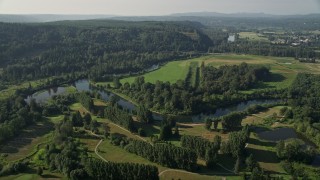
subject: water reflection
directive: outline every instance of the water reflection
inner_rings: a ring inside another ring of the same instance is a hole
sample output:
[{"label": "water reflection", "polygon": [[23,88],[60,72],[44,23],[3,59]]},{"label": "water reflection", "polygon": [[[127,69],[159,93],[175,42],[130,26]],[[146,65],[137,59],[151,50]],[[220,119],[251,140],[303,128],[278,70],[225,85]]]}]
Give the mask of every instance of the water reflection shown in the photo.
[{"label": "water reflection", "polygon": [[[225,108],[218,108],[214,114],[203,114],[188,116],[181,116],[181,118],[190,119],[194,122],[203,122],[204,119],[208,117],[210,118],[214,118],[229,114],[229,113],[238,111],[242,111],[252,105],[270,104],[275,103],[281,100],[249,100],[251,101],[242,102],[236,105]],[[116,96],[119,100],[118,103],[122,108],[127,110],[131,112],[137,109],[134,104],[124,99],[113,93],[105,91],[95,89],[94,87],[91,87],[89,82],[87,79],[83,79],[77,81],[72,84],[78,91],[91,91],[89,92],[95,91],[100,94],[102,100],[109,101],[112,96]],[[29,103],[33,98],[37,102],[42,104],[49,100],[52,96],[62,94],[66,92],[66,87],[56,87],[47,90],[49,91],[41,91],[33,94],[29,96],[24,100]],[[163,116],[157,113],[153,113],[154,120],[163,120]]]}]

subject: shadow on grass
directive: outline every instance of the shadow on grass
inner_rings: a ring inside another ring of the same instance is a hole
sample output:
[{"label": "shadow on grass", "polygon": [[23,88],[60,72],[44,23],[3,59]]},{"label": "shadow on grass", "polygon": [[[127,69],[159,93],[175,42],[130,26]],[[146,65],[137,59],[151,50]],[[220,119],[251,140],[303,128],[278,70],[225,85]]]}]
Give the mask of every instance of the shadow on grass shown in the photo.
[{"label": "shadow on grass", "polygon": [[150,136],[155,134],[159,134],[160,132],[161,131],[153,126],[157,126],[158,125],[157,123],[149,124],[143,123],[136,121],[134,121],[135,125],[137,128],[137,129],[141,128],[144,129],[145,133],[146,131],[146,136]]},{"label": "shadow on grass", "polygon": [[236,159],[231,156],[227,154],[219,154],[218,157],[218,163],[219,163],[225,167],[231,170],[232,169],[233,169],[236,162]]},{"label": "shadow on grass", "polygon": [[253,155],[258,162],[271,163],[278,163],[280,162],[278,158],[277,157],[276,153],[272,151],[264,150],[260,149],[246,148],[247,153],[249,154],[253,154]]},{"label": "shadow on grass", "polygon": [[[262,82],[259,82],[257,83],[252,87],[255,89],[264,89],[272,88],[276,87]],[[274,82],[272,81],[265,81],[268,82]]]},{"label": "shadow on grass", "polygon": [[59,178],[61,177],[50,174],[44,174],[40,176],[43,178],[47,179],[51,178],[49,179],[54,178]]},{"label": "shadow on grass", "polygon": [[228,177],[229,176],[235,176],[235,174],[225,170],[220,167],[221,166],[216,166],[211,169],[208,168],[204,166],[200,166],[199,168],[200,169],[195,172],[196,173],[197,173],[201,175],[214,176],[222,176],[220,175]]},{"label": "shadow on grass", "polygon": [[177,124],[178,127],[181,128],[185,129],[194,128],[190,125],[191,126],[185,125]]},{"label": "shadow on grass", "polygon": [[269,77],[266,82],[281,82],[285,80],[286,79],[283,75],[274,73],[271,73]]},{"label": "shadow on grass", "polygon": [[19,149],[24,147],[28,145],[33,142],[32,141],[33,139],[41,137],[47,134],[54,129],[54,125],[53,123],[46,120],[45,120],[40,123],[29,126],[23,130],[22,131],[19,135],[3,144],[0,149],[0,153],[15,153],[19,152]]},{"label": "shadow on grass", "polygon": [[248,141],[249,144],[252,144],[262,146],[266,146],[273,147],[277,144],[275,142],[265,141],[261,141],[257,139],[250,138]]}]

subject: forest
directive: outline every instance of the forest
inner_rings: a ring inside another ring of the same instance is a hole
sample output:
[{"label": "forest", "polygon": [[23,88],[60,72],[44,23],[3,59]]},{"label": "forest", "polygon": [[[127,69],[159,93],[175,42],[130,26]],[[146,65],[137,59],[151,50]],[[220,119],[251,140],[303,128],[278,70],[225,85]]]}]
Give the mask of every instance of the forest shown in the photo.
[{"label": "forest", "polygon": [[0,23],[0,45],[0,65],[5,67],[1,76],[2,81],[11,81],[15,82],[27,80],[31,80],[67,74],[86,73],[93,79],[101,79],[104,75],[123,74],[142,71],[156,64],[161,64],[170,60],[184,58],[196,52],[207,51],[212,42],[201,30],[191,23],[169,23],[161,22],[157,23],[151,22],[131,23],[119,21],[89,21],[90,27],[83,22],[66,24],[62,23],[34,24],[18,24]]}]

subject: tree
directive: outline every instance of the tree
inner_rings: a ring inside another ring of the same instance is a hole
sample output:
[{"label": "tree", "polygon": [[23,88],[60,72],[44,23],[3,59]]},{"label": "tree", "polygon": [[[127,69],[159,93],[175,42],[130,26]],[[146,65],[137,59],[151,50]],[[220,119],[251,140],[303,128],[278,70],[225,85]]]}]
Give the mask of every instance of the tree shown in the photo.
[{"label": "tree", "polygon": [[218,150],[220,149],[222,140],[221,136],[217,135],[214,137],[213,144],[214,142],[214,148]]},{"label": "tree", "polygon": [[254,167],[259,167],[259,164],[258,163],[254,158],[252,154],[251,154],[246,158],[245,162],[247,169],[247,171],[252,172]]},{"label": "tree", "polygon": [[108,138],[110,134],[110,128],[108,124],[109,123],[104,123],[103,126],[103,133],[105,138]]},{"label": "tree", "polygon": [[282,140],[281,140],[277,143],[276,148],[276,153],[279,158],[283,158],[284,157],[286,152],[285,151],[285,142]]},{"label": "tree", "polygon": [[139,106],[137,113],[137,117],[138,121],[148,123],[152,123],[153,121],[153,119],[152,112],[149,110],[144,106]]},{"label": "tree", "polygon": [[172,135],[171,125],[167,124],[163,124],[165,125],[162,125],[160,131],[160,135],[159,139],[162,140],[168,140]]},{"label": "tree", "polygon": [[240,157],[238,157],[235,164],[234,169],[234,173],[237,174],[239,173],[240,165]]},{"label": "tree", "polygon": [[118,77],[114,77],[113,80],[113,82],[114,88],[119,89],[121,85],[120,80]]},{"label": "tree", "polygon": [[91,123],[92,119],[90,114],[88,113],[86,113],[83,118],[84,122],[84,125],[88,127]]},{"label": "tree", "polygon": [[146,135],[146,133],[144,129],[143,128],[139,128],[138,131],[139,136],[145,137]]},{"label": "tree", "polygon": [[213,169],[215,167],[217,160],[217,152],[216,150],[212,148],[208,148],[207,150],[206,148],[205,158],[206,162],[206,166],[211,169]]},{"label": "tree", "polygon": [[208,118],[206,118],[205,121],[205,127],[207,130],[211,130],[212,120]]},{"label": "tree", "polygon": [[213,122],[214,126],[214,129],[217,130],[219,121],[218,120],[214,120]]},{"label": "tree", "polygon": [[43,169],[40,167],[38,167],[37,172],[38,175],[42,176],[43,172]]},{"label": "tree", "polygon": [[266,179],[264,175],[264,171],[259,167],[254,167],[252,171],[249,179],[252,180],[259,180]]},{"label": "tree", "polygon": [[243,113],[235,112],[222,117],[222,125],[223,129],[229,130],[233,130],[233,129],[241,127],[241,123],[242,119],[244,116],[244,114]]},{"label": "tree", "polygon": [[83,124],[83,120],[79,111],[77,111],[77,112],[72,114],[72,118],[71,119],[74,127],[81,127],[85,124]]},{"label": "tree", "polygon": [[179,131],[179,130],[178,126],[175,126],[175,130],[174,135],[175,137],[179,137],[180,136]]},{"label": "tree", "polygon": [[99,124],[96,120],[92,120],[94,121],[91,121],[90,126],[90,130],[95,133],[99,133],[99,128],[98,130]]}]

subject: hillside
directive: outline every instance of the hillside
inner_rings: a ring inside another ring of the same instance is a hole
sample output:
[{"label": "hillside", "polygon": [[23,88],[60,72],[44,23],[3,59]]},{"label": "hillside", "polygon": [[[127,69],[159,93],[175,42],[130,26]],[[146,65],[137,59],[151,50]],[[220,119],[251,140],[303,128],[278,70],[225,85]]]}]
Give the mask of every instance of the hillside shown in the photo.
[{"label": "hillside", "polygon": [[3,68],[3,78],[9,81],[28,79],[29,80],[44,77],[61,75],[67,73],[81,73],[85,72],[90,73],[93,78],[107,74],[134,72],[138,72],[155,64],[163,63],[172,59],[184,57],[188,53],[194,53],[206,51],[212,44],[211,40],[198,28],[199,24],[188,22],[132,22],[105,20],[94,20],[90,21],[65,21],[46,23],[20,24],[14,24],[0,23],[0,41],[1,45],[0,60],[0,64]]}]

